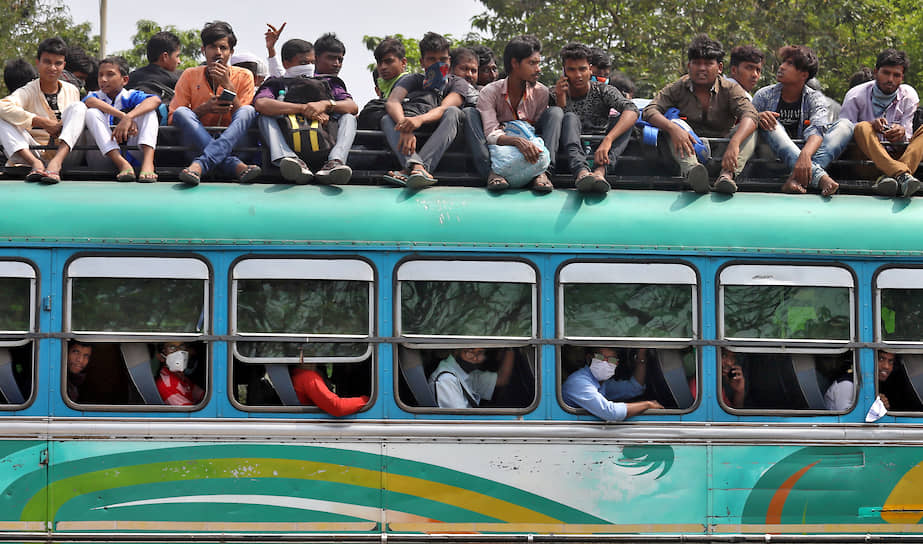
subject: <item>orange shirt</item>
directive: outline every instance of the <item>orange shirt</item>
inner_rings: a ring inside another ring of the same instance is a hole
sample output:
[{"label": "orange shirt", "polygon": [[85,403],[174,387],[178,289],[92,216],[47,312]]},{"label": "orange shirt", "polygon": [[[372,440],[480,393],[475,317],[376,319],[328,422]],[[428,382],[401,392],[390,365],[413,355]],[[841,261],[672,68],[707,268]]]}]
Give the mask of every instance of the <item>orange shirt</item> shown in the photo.
[{"label": "orange shirt", "polygon": [[[213,92],[205,76],[206,65],[185,69],[175,87],[175,94],[170,103],[169,110],[171,124],[174,111],[178,108],[183,106],[194,109],[214,96],[220,95],[224,88],[220,86]],[[244,68],[230,66],[230,80],[235,87],[238,100],[240,105],[249,105],[252,101],[254,94],[254,80],[251,72]],[[231,118],[231,113],[207,114],[200,117],[200,122],[206,126],[226,126],[230,124]]]}]

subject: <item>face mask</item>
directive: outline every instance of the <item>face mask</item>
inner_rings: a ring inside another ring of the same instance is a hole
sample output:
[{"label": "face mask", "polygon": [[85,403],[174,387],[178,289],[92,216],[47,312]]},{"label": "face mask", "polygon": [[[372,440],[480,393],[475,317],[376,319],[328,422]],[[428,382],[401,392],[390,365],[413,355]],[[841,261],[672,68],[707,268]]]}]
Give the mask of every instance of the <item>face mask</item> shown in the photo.
[{"label": "face mask", "polygon": [[590,370],[594,377],[596,379],[601,382],[609,379],[615,374],[616,365],[613,364],[606,361],[594,358],[590,364]]},{"label": "face mask", "polygon": [[449,71],[449,67],[448,63],[440,62],[436,62],[428,67],[425,72],[423,86],[423,90],[437,92],[441,92],[445,86],[447,76]]},{"label": "face mask", "polygon": [[607,77],[601,76],[597,76],[593,75],[595,76],[591,76],[591,81],[599,82],[604,84],[607,83],[608,79]]},{"label": "face mask", "polygon": [[186,369],[188,361],[188,351],[177,351],[166,355],[165,362],[169,370],[175,372],[182,372]]},{"label": "face mask", "polygon": [[293,66],[287,69],[285,73],[285,77],[313,77],[315,73],[315,64],[303,64]]}]

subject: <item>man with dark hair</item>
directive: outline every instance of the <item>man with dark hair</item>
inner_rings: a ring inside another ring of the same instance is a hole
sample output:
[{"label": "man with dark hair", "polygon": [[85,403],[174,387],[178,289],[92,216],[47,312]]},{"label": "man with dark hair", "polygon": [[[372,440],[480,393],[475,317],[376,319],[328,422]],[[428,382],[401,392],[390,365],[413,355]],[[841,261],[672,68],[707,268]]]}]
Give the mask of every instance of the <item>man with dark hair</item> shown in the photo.
[{"label": "man with dark hair", "polygon": [[177,72],[180,61],[181,42],[176,35],[167,31],[162,31],[153,35],[149,40],[146,47],[148,64],[131,72],[126,88],[139,90],[146,93],[159,96],[164,103],[169,103],[181,73]]},{"label": "man with dark hair", "polygon": [[563,383],[561,389],[562,399],[570,406],[584,409],[591,414],[605,421],[620,421],[643,413],[651,409],[664,409],[657,400],[630,402],[623,402],[639,396],[646,390],[646,360],[638,360],[635,366],[630,379],[614,379],[615,371],[620,363],[616,349],[608,347],[587,348],[585,366],[569,375]]},{"label": "man with dark hair", "polygon": [[378,72],[376,84],[381,93],[381,97],[387,99],[398,80],[407,73],[407,61],[405,48],[399,39],[388,36],[380,42],[373,52]]},{"label": "man with dark hair", "polygon": [[[695,37],[687,50],[688,74],[661,90],[644,110],[643,119],[661,130],[662,141],[674,161],[678,163],[686,183],[699,193],[706,193],[713,189],[725,193],[734,193],[738,189],[734,179],[743,169],[755,149],[755,139],[752,135],[756,129],[757,113],[745,92],[739,85],[719,77],[723,64],[724,51],[720,43],[703,34]],[[730,139],[722,159],[722,170],[712,188],[709,183],[707,170],[697,157],[695,148],[698,136]],[[666,119],[665,114],[672,108],[677,108],[680,119]]]},{"label": "man with dark hair", "polygon": [[494,53],[489,47],[479,44],[475,44],[470,47],[478,56],[478,75],[476,85],[478,90],[484,86],[495,81],[498,77],[497,59]]},{"label": "man with dark hair", "polygon": [[611,70],[611,60],[609,54],[604,50],[598,47],[591,47],[588,60],[591,72],[591,81],[602,83],[604,84],[608,82]]},{"label": "man with dark hair", "polygon": [[[776,73],[777,84],[761,88],[753,97],[753,104],[759,112],[759,125],[761,133],[775,153],[793,171],[781,188],[784,193],[805,193],[808,186],[818,188],[824,196],[834,195],[839,185],[824,171],[828,164],[839,156],[852,138],[853,123],[842,118],[831,124],[827,123],[829,115],[825,95],[806,86],[807,81],[816,75],[819,65],[817,57],[811,49],[800,45],[790,46],[779,49],[778,54],[781,64]],[[803,139],[805,144],[800,150],[792,140]]]},{"label": "man with dark hair", "polygon": [[76,402],[79,400],[80,388],[86,380],[86,369],[89,364],[93,349],[92,344],[88,344],[77,340],[71,340],[67,346],[66,363],[66,369],[67,373],[66,382],[66,389],[68,397],[71,401]]},{"label": "man with dark hair", "polygon": [[95,59],[91,58],[81,47],[73,46],[75,47],[68,47],[66,56],[65,69],[62,74],[61,79],[74,85],[84,94],[85,90],[96,90],[96,81],[98,65]]},{"label": "man with dark hair", "polygon": [[731,50],[730,59],[730,64],[728,80],[736,82],[747,92],[749,97],[752,93],[761,76],[764,62],[764,53],[752,45],[742,45],[736,47]]},{"label": "man with dark hair", "polygon": [[[592,50],[583,44],[569,43],[560,51],[565,74],[557,82],[554,90],[553,103],[563,109],[562,138],[564,148],[567,154],[570,170],[575,176],[575,187],[582,192],[606,192],[611,188],[605,176],[607,171],[611,172],[618,158],[627,146],[635,122],[638,118],[638,108],[616,88],[599,81],[593,81],[589,60]],[[605,134],[594,155],[589,158],[584,152],[580,134]],[[610,119],[609,113],[613,109],[620,113],[617,118]],[[592,171],[587,159],[595,160]]]},{"label": "man with dark hair", "polygon": [[851,75],[848,81],[848,89],[852,89],[852,88],[875,79],[874,72],[869,68],[864,66]]},{"label": "man with dark hair", "polygon": [[559,107],[548,107],[550,93],[548,88],[539,82],[541,58],[541,44],[535,36],[524,35],[513,38],[505,47],[503,57],[507,77],[489,84],[480,91],[477,108],[466,108],[466,134],[475,167],[480,175],[487,179],[487,189],[491,191],[503,191],[511,186],[507,180],[491,170],[490,155],[486,144],[502,146],[515,146],[529,162],[536,163],[540,157],[542,150],[526,138],[505,134],[502,124],[514,120],[524,120],[535,126],[542,137],[549,153],[550,163],[547,171],[533,178],[531,187],[535,192],[544,193],[552,191],[553,186],[548,174],[554,170],[555,158],[559,142],[563,112]]},{"label": "man with dark hair", "polygon": [[[909,61],[905,52],[887,48],[878,55],[872,80],[856,86],[847,92],[840,114],[841,118],[855,123],[854,135],[856,143],[865,155],[871,159],[883,174],[872,188],[879,194],[891,197],[899,192],[904,197],[910,197],[920,189],[921,183],[914,175],[923,155],[923,129],[913,130],[913,118],[919,102],[917,92],[910,86],[903,83]],[[899,158],[894,159],[889,151],[889,144],[908,142],[909,134],[909,143]]]},{"label": "man with dark hair", "polygon": [[624,96],[630,100],[633,99],[637,91],[637,88],[635,84],[628,75],[621,71],[617,71],[613,73],[610,73],[610,77],[608,83],[620,91]]},{"label": "man with dark hair", "polygon": [[[248,165],[232,154],[235,146],[246,138],[247,131],[257,114],[250,104],[254,95],[253,75],[247,69],[227,65],[237,41],[235,34],[227,22],[218,21],[205,24],[201,32],[202,49],[207,64],[185,70],[177,83],[174,96],[170,104],[170,122],[180,128],[187,145],[200,154],[180,174],[180,180],[189,185],[197,185],[204,174],[216,167],[241,182],[252,181],[260,176],[261,170],[257,165]],[[216,139],[207,131],[206,126],[218,126],[227,127]]]},{"label": "man with dark hair", "polygon": [[[454,141],[461,123],[461,108],[466,105],[473,106],[475,102],[465,101],[474,91],[469,81],[475,79],[477,71],[477,55],[465,47],[450,52],[448,41],[440,35],[428,31],[419,43],[424,74],[412,74],[401,78],[388,97],[385,107],[388,114],[381,119],[381,128],[389,145],[403,168],[399,172],[391,172],[385,177],[386,181],[415,189],[422,189],[438,182],[430,173],[436,169],[443,154]],[[425,124],[433,131],[424,145],[417,151],[416,133]],[[457,69],[466,76],[460,77],[454,74]]]},{"label": "man with dark hair", "polygon": [[3,76],[5,85],[8,91],[12,92],[25,85],[38,77],[38,73],[35,68],[34,65],[22,58],[6,61]]},{"label": "man with dark hair", "polygon": [[[26,181],[40,181],[44,183],[57,183],[61,180],[60,172],[67,158],[83,132],[86,112],[86,107],[80,100],[79,90],[75,86],[60,79],[66,63],[67,46],[60,37],[46,39],[39,45],[37,55],[37,66],[39,78],[28,83],[0,101],[0,143],[9,161],[30,166],[31,170],[26,177]],[[30,146],[57,145],[57,149],[41,152],[31,150]],[[73,161],[78,155],[71,155]],[[43,160],[49,161],[45,167]]]}]

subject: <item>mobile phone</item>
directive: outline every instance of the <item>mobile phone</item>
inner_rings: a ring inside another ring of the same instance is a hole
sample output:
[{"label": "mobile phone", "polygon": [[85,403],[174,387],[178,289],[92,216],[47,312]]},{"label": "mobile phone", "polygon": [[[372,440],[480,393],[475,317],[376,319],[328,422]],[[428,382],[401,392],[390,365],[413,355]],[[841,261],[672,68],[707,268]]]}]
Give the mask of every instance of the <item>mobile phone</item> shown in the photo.
[{"label": "mobile phone", "polygon": [[883,124],[882,127],[882,131],[884,132],[888,131],[892,129],[892,125],[888,124]]},{"label": "mobile phone", "polygon": [[229,102],[227,103],[233,102],[236,97],[236,93],[227,89],[224,89],[218,98],[218,102]]}]

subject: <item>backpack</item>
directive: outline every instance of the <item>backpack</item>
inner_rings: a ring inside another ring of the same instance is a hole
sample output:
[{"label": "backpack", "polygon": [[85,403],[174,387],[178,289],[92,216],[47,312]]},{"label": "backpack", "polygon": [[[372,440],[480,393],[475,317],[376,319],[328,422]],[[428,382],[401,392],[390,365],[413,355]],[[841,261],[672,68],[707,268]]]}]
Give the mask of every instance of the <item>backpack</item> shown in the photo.
[{"label": "backpack", "polygon": [[[279,117],[279,124],[288,145],[296,154],[310,166],[316,167],[324,163],[336,142],[337,126],[336,120],[331,118],[325,126],[318,121],[306,118],[301,114],[287,114]],[[285,92],[283,101],[291,103],[305,104],[305,103],[332,99],[332,93],[329,83],[323,79],[303,77],[281,78],[279,85]]]}]

